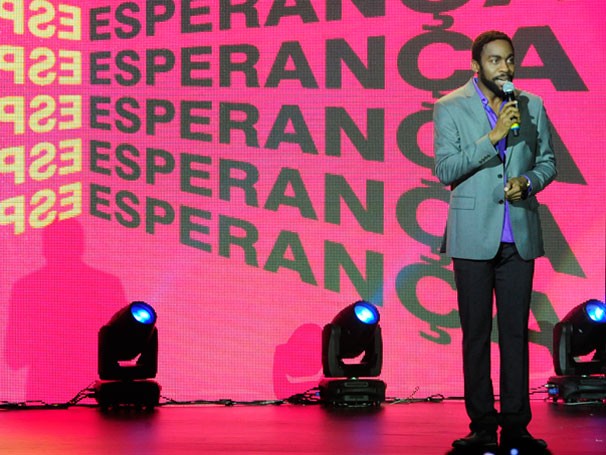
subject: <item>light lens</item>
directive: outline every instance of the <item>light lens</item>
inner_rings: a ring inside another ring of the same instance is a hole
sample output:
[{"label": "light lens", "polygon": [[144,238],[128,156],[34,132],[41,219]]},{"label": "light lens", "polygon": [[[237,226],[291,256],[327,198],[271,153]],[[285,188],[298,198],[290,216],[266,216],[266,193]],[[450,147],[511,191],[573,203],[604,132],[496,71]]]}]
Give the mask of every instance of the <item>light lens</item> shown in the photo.
[{"label": "light lens", "polygon": [[149,325],[155,323],[156,317],[155,312],[151,306],[143,302],[136,302],[131,305],[131,313],[135,320],[142,324]]},{"label": "light lens", "polygon": [[359,321],[365,324],[369,324],[369,325],[377,323],[379,319],[379,314],[377,309],[371,304],[367,302],[359,302],[355,305],[354,310],[355,314]]},{"label": "light lens", "polygon": [[598,300],[590,300],[586,305],[586,310],[587,314],[591,320],[597,323],[606,323],[606,305],[602,302]]}]

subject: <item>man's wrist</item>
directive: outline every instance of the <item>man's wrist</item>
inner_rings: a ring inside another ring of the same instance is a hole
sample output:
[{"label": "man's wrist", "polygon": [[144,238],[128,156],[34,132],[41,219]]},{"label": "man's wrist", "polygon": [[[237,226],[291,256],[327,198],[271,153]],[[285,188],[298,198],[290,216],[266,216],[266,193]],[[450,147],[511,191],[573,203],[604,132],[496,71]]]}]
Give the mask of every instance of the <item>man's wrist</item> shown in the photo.
[{"label": "man's wrist", "polygon": [[488,133],[488,137],[491,142],[494,146],[496,146],[498,142],[502,140],[506,135],[499,134],[494,128],[493,130],[492,130]]}]

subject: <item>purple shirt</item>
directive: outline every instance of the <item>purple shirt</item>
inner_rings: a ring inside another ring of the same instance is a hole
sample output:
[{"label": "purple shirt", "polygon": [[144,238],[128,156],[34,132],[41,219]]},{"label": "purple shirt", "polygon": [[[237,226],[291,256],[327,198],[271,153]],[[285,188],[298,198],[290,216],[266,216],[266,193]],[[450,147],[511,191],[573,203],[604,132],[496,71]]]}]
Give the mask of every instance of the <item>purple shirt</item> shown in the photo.
[{"label": "purple shirt", "polygon": [[[505,200],[505,205],[504,220],[502,229],[501,242],[510,243],[514,243],[514,238],[511,226],[509,210],[509,202]],[[476,77],[474,80],[474,85],[483,105],[489,121],[491,128],[494,128],[497,122],[498,116],[491,107],[488,100],[478,86]],[[495,147],[499,154],[503,163],[505,163],[507,150],[506,145],[506,137],[498,142]],[[507,182],[507,176],[503,171],[504,187]],[[503,101],[501,108],[507,102]]]}]

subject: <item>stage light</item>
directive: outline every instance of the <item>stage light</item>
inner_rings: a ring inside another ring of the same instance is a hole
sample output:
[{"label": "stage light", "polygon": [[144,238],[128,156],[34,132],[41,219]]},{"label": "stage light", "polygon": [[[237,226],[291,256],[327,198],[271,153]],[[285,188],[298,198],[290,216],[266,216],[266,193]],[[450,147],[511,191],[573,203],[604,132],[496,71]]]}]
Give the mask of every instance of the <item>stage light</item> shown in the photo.
[{"label": "stage light", "polygon": [[[358,377],[362,376],[371,377],[380,375],[382,364],[382,343],[381,328],[378,323],[380,316],[375,306],[365,301],[359,301],[345,308],[336,315],[330,324],[325,325],[323,330],[322,359],[324,374],[328,377]],[[365,354],[359,363],[346,363],[344,359],[353,359],[361,355]]]},{"label": "stage light", "polygon": [[[384,381],[363,378],[379,376],[381,372],[383,356],[381,328],[379,324],[380,316],[376,307],[371,303],[364,301],[358,301],[340,311],[334,318],[331,323],[325,325],[322,334],[322,364],[325,378],[320,382],[320,396],[328,404],[344,406],[358,406],[379,405],[385,398],[385,385]],[[344,379],[327,379],[329,378],[346,378]]]},{"label": "stage light", "polygon": [[159,403],[160,386],[153,380],[157,373],[158,347],[158,332],[155,326],[157,316],[155,310],[147,303],[140,301],[135,301],[115,313],[108,323],[100,328],[98,335],[98,369],[99,379],[95,384],[95,398],[102,408],[106,409],[112,407],[127,405],[138,407],[153,408]]},{"label": "stage light", "polygon": [[548,393],[555,402],[561,398],[567,402],[589,401],[594,400],[602,401],[606,399],[606,303],[592,298],[575,307],[559,322],[554,326],[553,335],[553,360],[556,376],[550,377],[547,385]]},{"label": "stage light", "polygon": [[[557,375],[582,375],[604,373],[606,344],[606,303],[593,299],[581,304],[572,309],[560,322],[555,325],[553,334],[554,350],[554,368]],[[578,361],[578,357],[588,355],[595,351],[592,360]]]}]

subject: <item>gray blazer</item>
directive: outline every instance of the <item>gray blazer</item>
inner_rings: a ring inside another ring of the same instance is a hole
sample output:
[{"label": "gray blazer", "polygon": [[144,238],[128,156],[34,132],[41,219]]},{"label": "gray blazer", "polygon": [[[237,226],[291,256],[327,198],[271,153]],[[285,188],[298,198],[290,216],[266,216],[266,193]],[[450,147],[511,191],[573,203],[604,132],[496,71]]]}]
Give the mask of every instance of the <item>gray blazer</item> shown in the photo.
[{"label": "gray blazer", "polygon": [[507,158],[504,164],[487,136],[491,128],[481,100],[476,91],[472,79],[465,85],[443,97],[435,104],[433,114],[434,136],[435,174],[442,183],[451,187],[448,217],[442,252],[456,258],[484,260],[493,259],[499,248],[504,216],[504,174],[509,178],[526,175],[531,181],[531,192],[528,198],[510,204],[510,218],[516,246],[521,257],[527,260],[544,255],[543,243],[536,195],[555,179],[557,173],[548,120],[542,100],[537,96],[521,91],[516,93],[521,117],[519,137],[515,137],[510,133],[507,138]]}]

